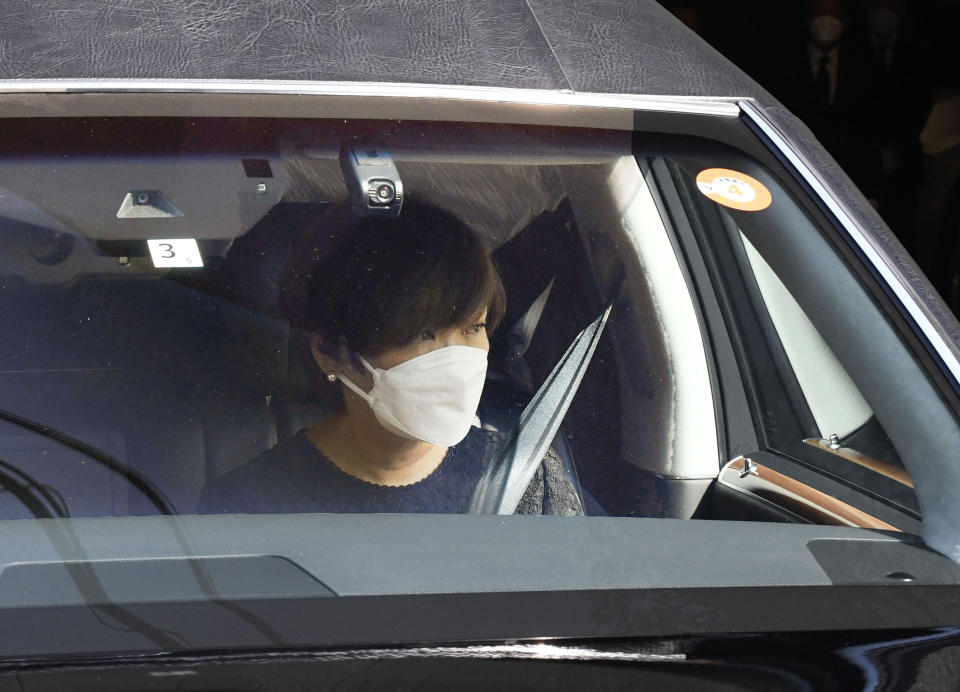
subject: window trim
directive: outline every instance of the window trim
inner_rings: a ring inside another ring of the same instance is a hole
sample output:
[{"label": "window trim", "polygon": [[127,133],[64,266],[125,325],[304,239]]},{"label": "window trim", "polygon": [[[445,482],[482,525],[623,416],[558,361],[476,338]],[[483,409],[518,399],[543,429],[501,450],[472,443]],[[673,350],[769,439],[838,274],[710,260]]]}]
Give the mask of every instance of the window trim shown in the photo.
[{"label": "window trim", "polygon": [[949,341],[918,302],[900,276],[887,252],[869,239],[867,235],[854,221],[846,205],[817,171],[808,158],[770,119],[762,109],[750,100],[745,99],[738,102],[747,122],[765,136],[771,146],[791,164],[795,172],[812,190],[842,227],[848,242],[861,252],[863,256],[899,301],[899,307],[908,314],[913,327],[922,334],[928,346],[937,356],[938,362],[950,377],[951,386],[960,394],[960,357]]},{"label": "window trim", "polygon": [[372,96],[394,98],[461,100],[538,105],[552,105],[668,112],[731,117],[736,118],[741,114],[735,98],[629,94],[625,93],[575,92],[569,89],[551,90],[485,86],[383,82],[286,80],[200,79],[162,79],[58,79],[0,80],[0,93],[20,94],[83,93],[107,94],[120,92],[165,93],[241,94],[264,95]]}]

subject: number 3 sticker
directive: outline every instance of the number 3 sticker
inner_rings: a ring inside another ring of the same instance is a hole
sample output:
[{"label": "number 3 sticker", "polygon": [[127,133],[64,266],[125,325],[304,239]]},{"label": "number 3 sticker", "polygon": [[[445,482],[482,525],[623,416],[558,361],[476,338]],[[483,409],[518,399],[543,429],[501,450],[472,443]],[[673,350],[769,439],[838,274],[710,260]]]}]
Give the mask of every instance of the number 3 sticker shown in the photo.
[{"label": "number 3 sticker", "polygon": [[156,268],[179,267],[203,267],[203,262],[196,239],[151,239],[147,241],[153,263]]}]

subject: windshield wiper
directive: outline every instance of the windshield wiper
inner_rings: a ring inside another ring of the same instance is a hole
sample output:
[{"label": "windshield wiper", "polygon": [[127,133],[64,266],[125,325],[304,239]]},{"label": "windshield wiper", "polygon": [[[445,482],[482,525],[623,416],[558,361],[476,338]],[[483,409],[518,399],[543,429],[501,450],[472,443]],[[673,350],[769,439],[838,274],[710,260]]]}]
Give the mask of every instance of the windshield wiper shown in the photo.
[{"label": "windshield wiper", "polygon": [[31,431],[80,453],[120,476],[136,488],[164,515],[176,515],[177,511],[172,503],[159,488],[145,476],[123,462],[91,445],[60,431],[38,422],[27,419],[8,411],[0,410],[0,419]]}]

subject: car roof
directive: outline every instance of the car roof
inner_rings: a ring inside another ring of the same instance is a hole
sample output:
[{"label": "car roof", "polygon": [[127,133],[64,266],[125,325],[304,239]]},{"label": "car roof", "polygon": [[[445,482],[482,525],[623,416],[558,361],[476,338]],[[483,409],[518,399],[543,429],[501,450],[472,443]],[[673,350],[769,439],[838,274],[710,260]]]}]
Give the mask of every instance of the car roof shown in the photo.
[{"label": "car roof", "polygon": [[336,3],[277,0],[232,0],[228,2],[196,2],[192,0],[146,3],[93,0],[14,0],[6,5],[0,32],[0,79],[118,79],[293,80],[416,83],[634,94],[768,98],[759,86],[652,0],[457,0],[441,3],[425,0]]}]

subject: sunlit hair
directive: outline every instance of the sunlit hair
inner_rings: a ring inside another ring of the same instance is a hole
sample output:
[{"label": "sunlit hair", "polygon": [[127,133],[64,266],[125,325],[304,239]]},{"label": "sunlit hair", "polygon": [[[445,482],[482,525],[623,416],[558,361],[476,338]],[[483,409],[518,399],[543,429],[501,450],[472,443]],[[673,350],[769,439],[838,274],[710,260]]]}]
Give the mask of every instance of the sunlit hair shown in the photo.
[{"label": "sunlit hair", "polygon": [[487,334],[492,334],[505,312],[505,296],[500,277],[479,237],[459,219],[445,211],[407,199],[398,218],[356,218],[348,208],[336,208],[325,214],[296,252],[281,289],[281,305],[288,320],[295,327],[320,337],[322,350],[338,358],[345,348],[350,355],[375,356],[392,348],[407,345],[426,331],[439,331],[463,324],[486,309]]}]

